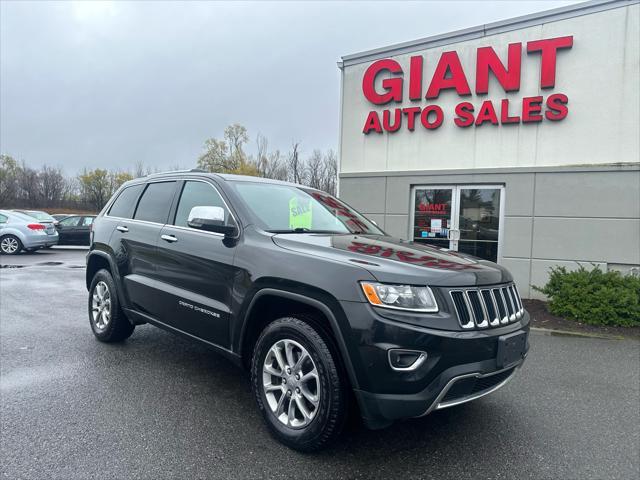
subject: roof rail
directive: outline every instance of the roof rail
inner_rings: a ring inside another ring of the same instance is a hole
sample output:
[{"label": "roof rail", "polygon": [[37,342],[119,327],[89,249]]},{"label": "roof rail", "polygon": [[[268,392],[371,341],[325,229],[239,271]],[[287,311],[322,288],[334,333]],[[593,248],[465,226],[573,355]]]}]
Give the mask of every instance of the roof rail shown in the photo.
[{"label": "roof rail", "polygon": [[166,171],[153,173],[146,175],[146,177],[152,177],[156,176],[172,174],[179,173],[186,173],[193,172],[204,173],[208,173],[207,171],[199,168],[191,168],[193,169],[174,170],[170,171]]}]

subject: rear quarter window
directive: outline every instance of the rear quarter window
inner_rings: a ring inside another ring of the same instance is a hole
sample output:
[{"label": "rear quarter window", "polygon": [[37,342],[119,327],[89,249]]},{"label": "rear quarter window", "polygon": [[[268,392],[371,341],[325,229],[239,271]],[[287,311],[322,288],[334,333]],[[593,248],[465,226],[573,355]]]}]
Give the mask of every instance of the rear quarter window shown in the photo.
[{"label": "rear quarter window", "polygon": [[145,185],[141,184],[125,188],[120,193],[108,212],[109,216],[124,218],[132,218],[136,207],[137,200]]}]

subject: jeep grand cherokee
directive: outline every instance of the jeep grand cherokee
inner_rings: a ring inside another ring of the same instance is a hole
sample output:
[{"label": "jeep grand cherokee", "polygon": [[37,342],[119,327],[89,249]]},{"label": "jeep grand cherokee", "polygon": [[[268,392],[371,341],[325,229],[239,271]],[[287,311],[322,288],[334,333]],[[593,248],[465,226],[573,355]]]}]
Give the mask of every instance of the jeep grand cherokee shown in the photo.
[{"label": "jeep grand cherokee", "polygon": [[379,429],[400,418],[417,417],[484,396],[505,384],[523,363],[528,349],[529,319],[510,274],[499,265],[472,257],[390,237],[369,220],[338,199],[315,189],[288,183],[241,176],[210,174],[195,170],[152,175],[123,184],[94,221],[86,274],[90,325],[98,341],[119,342],[130,336],[138,324],[149,323],[210,346],[250,372],[253,394],[270,432],[286,445],[305,452],[320,448],[338,436],[345,422],[350,398],[354,398],[366,426]]}]

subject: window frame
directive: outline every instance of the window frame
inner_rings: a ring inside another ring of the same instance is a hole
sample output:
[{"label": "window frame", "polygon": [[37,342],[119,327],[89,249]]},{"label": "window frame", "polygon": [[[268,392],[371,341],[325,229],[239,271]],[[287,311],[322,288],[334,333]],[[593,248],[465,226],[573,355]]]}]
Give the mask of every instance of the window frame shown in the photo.
[{"label": "window frame", "polygon": [[[211,181],[198,178],[184,178],[179,180],[180,185],[177,189],[172,206],[170,215],[166,224],[168,227],[187,231],[210,235],[221,238],[231,238],[236,239],[240,237],[241,233],[241,226],[237,216],[231,208],[229,203],[218,186]],[[209,185],[218,195],[221,198],[225,208],[233,220],[238,230],[237,236],[232,237],[228,237],[224,234],[216,232],[212,232],[200,229],[196,229],[188,226],[187,227],[174,225],[179,203],[185,186],[187,182],[200,182]]]},{"label": "window frame", "polygon": [[[144,187],[136,202],[136,205],[134,210],[133,215],[129,220],[137,222],[155,225],[165,225],[167,224],[175,203],[176,199],[176,193],[178,189],[179,180],[174,178],[172,179],[158,179],[157,181],[147,182]],[[174,183],[173,189],[174,187],[173,195],[170,201],[166,216],[163,223],[146,220],[136,219],[135,217],[138,212],[139,207],[142,199],[147,191],[151,185],[161,183]]]},{"label": "window frame", "polygon": [[[104,210],[104,217],[125,220],[129,221],[133,221],[133,215],[135,215],[135,211],[137,210],[137,206],[142,195],[146,189],[146,184],[142,182],[130,185],[121,189],[119,193],[113,197]],[[131,217],[122,217],[110,214],[111,210],[119,198],[120,198],[126,189],[142,186],[141,194],[140,192],[135,200],[135,205]]]}]

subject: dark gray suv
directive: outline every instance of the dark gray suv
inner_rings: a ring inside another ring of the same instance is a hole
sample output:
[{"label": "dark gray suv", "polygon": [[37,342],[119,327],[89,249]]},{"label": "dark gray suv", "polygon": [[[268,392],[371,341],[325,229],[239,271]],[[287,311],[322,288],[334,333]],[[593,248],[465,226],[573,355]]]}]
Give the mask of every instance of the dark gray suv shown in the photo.
[{"label": "dark gray suv", "polygon": [[298,185],[250,177],[212,174],[195,170],[152,175],[123,184],[93,223],[86,275],[90,324],[97,339],[106,342],[122,341],[131,335],[136,325],[150,323],[207,345],[249,370],[256,401],[272,434],[286,445],[306,452],[325,446],[341,432],[352,399],[368,428],[381,428],[400,418],[416,417],[478,398],[499,389],[518,371],[528,351],[529,319],[510,274],[499,265],[469,256],[393,238],[343,202],[323,192]]}]

